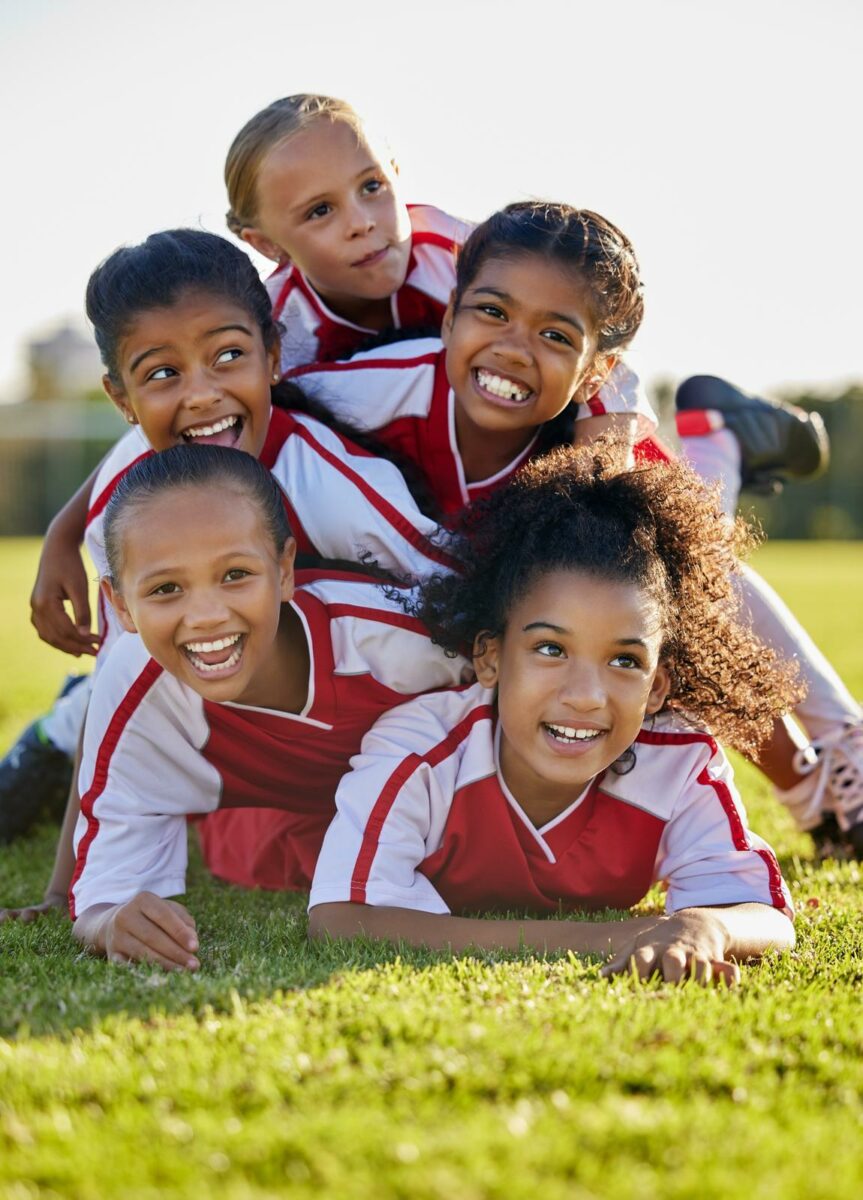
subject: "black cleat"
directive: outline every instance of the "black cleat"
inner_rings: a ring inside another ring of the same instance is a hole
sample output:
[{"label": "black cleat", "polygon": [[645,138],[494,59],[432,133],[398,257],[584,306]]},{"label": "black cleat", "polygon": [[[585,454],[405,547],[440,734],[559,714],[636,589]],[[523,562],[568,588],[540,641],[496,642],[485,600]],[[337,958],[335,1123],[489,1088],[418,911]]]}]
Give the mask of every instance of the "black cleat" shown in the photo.
[{"label": "black cleat", "polygon": [[8,842],[27,831],[45,816],[57,817],[63,816],[73,773],[73,761],[41,733],[38,721],[27,727],[0,763],[0,843]]},{"label": "black cleat", "polygon": [[741,452],[742,487],[764,493],[780,491],[784,480],[812,479],[826,470],[829,463],[829,439],[821,416],[783,401],[764,399],[741,391],[722,379],[712,376],[694,376],[684,381],[677,390],[676,404],[679,411],[712,410],[721,413],[726,427],[736,436]]}]

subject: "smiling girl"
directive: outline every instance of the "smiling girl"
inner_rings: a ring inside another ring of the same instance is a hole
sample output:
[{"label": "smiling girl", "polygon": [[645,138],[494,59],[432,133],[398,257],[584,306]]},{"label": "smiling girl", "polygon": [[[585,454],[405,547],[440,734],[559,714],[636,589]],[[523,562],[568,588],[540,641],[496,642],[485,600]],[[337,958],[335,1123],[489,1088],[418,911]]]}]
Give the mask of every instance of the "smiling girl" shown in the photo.
[{"label": "smiling girl", "polygon": [[[748,831],[730,768],[716,737],[751,753],[795,695],[790,673],[738,620],[731,581],[744,534],[725,525],[691,473],[680,465],[618,472],[606,450],[557,451],[530,465],[461,525],[462,573],[427,580],[413,609],[451,653],[471,644],[478,682],[471,688],[418,698],[383,716],[370,733],[337,793],[337,816],[326,836],[312,885],[310,927],[313,936],[374,936],[463,951],[471,946],[568,950],[612,955],[607,972],[634,965],[641,975],[738,979],[735,961],[794,944],[789,896],[770,848]],[[666,914],[592,923],[536,920],[563,911],[632,906],[660,879],[667,884]],[[465,913],[526,910],[530,918],[481,920]]]},{"label": "smiling girl", "polygon": [[77,859],[70,895],[75,934],[85,945],[118,960],[151,960],[171,968],[197,966],[195,925],[185,909],[168,898],[185,891],[187,815],[264,806],[280,810],[257,845],[250,837],[222,850],[258,883],[279,888],[306,888],[331,813],[336,785],[375,717],[413,693],[458,682],[463,664],[432,645],[422,625],[371,581],[340,573],[293,573],[294,550],[280,490],[261,463],[223,447],[179,446],[138,462],[117,485],[105,511],[106,574],[101,585],[129,636],[120,638],[97,676],[86,726],[80,775],[81,811],[75,838]]}]

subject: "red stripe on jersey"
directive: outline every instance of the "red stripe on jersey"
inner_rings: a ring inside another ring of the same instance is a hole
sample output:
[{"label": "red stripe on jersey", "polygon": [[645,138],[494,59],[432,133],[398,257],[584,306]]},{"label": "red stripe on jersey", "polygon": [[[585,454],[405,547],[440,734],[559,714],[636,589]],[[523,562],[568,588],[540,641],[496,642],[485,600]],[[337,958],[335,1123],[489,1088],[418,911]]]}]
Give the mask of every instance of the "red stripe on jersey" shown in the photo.
[{"label": "red stripe on jersey", "polygon": [[285,374],[284,379],[292,379],[309,373],[382,369],[402,369],[425,365],[435,365],[440,355],[439,350],[410,358],[400,358],[352,359],[340,362],[318,363],[293,368]]},{"label": "red stripe on jersey", "polygon": [[153,454],[154,450],[149,450],[138,456],[118,473],[102,491],[90,507],[87,515],[86,524],[88,525],[103,512],[119,482],[129,470],[139,462]]},{"label": "red stripe on jersey", "polygon": [[294,571],[294,579],[297,587],[321,582],[338,581],[345,581],[353,583],[384,584],[388,590],[393,587],[408,589],[407,585],[391,583],[388,579],[384,579],[359,569],[355,571],[347,569],[332,569],[328,566],[318,567],[305,567]]},{"label": "red stripe on jersey", "polygon": [[676,460],[676,455],[663,443],[659,437],[654,434],[637,442],[634,449],[634,456],[637,463],[671,462]]},{"label": "red stripe on jersey", "polygon": [[681,437],[695,437],[704,436],[724,428],[724,420],[721,413],[711,410],[686,410],[675,413],[675,421],[677,434]]},{"label": "red stripe on jersey", "polygon": [[[734,848],[739,851],[755,852],[764,862],[767,869],[769,889],[773,906],[785,912],[788,907],[782,888],[782,878],[778,864],[772,852],[766,849],[753,850],[748,838],[739,812],[729,788],[723,781],[710,778],[706,765],[697,777],[698,783],[711,788],[719,800],[728,822]],[[718,754],[718,746],[714,738],[701,733],[658,733],[642,730],[635,741],[654,745],[673,744],[683,745],[699,742],[710,748],[712,756]]]},{"label": "red stripe on jersey", "polygon": [[598,393],[587,400],[586,405],[593,416],[606,415],[607,410]]},{"label": "red stripe on jersey", "polygon": [[412,245],[432,244],[455,254],[459,247],[458,243],[444,235],[429,231],[423,231],[412,233]]},{"label": "red stripe on jersey", "polygon": [[78,848],[76,865],[69,889],[70,916],[74,920],[76,916],[73,890],[84,869],[89,849],[98,831],[99,821],[92,811],[95,803],[106,787],[111,759],[126,726],[150,688],[164,670],[155,660],[150,659],[141,673],[131,686],[112,717],[98,750],[92,783],[81,800],[81,812],[87,821],[87,828]]},{"label": "red stripe on jersey", "polygon": [[428,628],[417,618],[410,617],[407,613],[398,613],[383,609],[377,609],[366,606],[344,603],[330,603],[325,606],[329,615],[333,619],[341,617],[353,617],[363,620],[369,620],[405,629],[429,637]]},{"label": "red stripe on jersey", "polygon": [[426,764],[433,768],[446,759],[470,733],[479,720],[493,720],[493,711],[491,705],[482,705],[473,710],[469,715],[450,731],[447,736],[424,755],[410,754],[402,761],[389,778],[375,803],[366,826],[351,880],[350,899],[353,903],[366,904],[366,887],[376,853],[382,829],[399,793],[410,777],[421,765]]},{"label": "red stripe on jersey", "polygon": [[355,471],[325,448],[310,432],[306,427],[298,425],[296,432],[297,436],[302,437],[324,460],[352,483],[372,506],[402,535],[407,542],[431,560],[451,570],[457,570],[456,560],[444,551],[438,548],[423,535],[392,505],[378,493]]}]

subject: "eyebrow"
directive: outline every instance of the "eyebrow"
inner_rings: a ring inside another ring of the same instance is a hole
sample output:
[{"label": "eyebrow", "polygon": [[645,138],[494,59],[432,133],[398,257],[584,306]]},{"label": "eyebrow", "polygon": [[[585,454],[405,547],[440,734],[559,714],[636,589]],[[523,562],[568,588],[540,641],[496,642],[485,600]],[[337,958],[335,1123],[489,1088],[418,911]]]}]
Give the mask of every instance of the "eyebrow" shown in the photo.
[{"label": "eyebrow", "polygon": [[[562,635],[571,635],[572,631],[564,627],[559,626],[549,621],[542,620],[528,623],[523,628],[522,632],[529,632],[538,629],[547,629]],[[618,646],[635,646],[647,651],[648,647],[644,640],[639,638],[619,638],[614,640],[614,644]]]},{"label": "eyebrow", "polygon": [[[262,556],[245,547],[231,550],[217,556],[212,562],[212,566],[219,566],[226,565],[231,562],[253,562],[258,563],[264,561]],[[184,565],[173,565],[169,564],[155,567],[140,577],[139,583],[143,585],[157,578],[169,579],[175,576],[182,576]]]},{"label": "eyebrow", "polygon": [[[333,189],[326,189],[320,193],[299,201],[291,207],[291,212],[298,212],[315,205],[331,195]],[[379,170],[383,170],[380,164],[374,161],[370,161],[369,163],[356,173],[351,182],[356,182],[371,171]]]},{"label": "eyebrow", "polygon": [[[231,323],[219,326],[205,332],[197,341],[203,341],[218,334],[230,331],[239,331],[250,337],[253,336],[251,329],[239,323]],[[148,356],[160,354],[169,349],[171,344],[165,344],[148,348],[133,359],[130,365],[130,370],[134,371]]]},{"label": "eyebrow", "polygon": [[[553,319],[568,324],[580,332],[582,336],[586,336],[586,331],[583,324],[574,316],[552,310],[548,310],[540,315],[544,319]],[[504,301],[512,303],[514,298],[502,290],[487,286],[483,286],[469,289],[472,293],[488,293]]]}]

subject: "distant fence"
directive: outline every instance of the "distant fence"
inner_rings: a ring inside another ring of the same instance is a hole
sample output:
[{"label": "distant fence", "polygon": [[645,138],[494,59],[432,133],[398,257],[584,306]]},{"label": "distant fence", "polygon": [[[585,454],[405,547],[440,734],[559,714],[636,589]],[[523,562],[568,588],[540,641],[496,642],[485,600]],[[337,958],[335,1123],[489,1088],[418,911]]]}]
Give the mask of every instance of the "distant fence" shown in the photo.
[{"label": "distant fence", "polygon": [[40,402],[24,405],[0,406],[0,536],[43,534],[51,519],[87,477],[127,427],[119,414],[107,403]]}]

